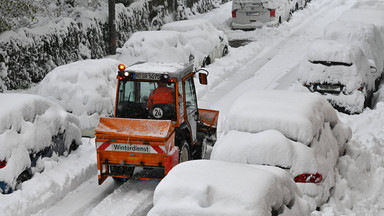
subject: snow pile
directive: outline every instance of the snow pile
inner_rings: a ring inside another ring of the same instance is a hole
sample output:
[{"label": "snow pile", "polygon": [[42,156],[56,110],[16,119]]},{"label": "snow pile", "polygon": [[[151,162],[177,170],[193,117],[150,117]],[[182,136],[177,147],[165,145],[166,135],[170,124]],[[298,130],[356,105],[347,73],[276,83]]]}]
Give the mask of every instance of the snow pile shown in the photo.
[{"label": "snow pile", "polygon": [[[72,152],[66,157],[59,157],[45,158],[40,161],[39,166],[44,167],[44,172],[37,173],[29,180],[23,183],[22,184],[20,189],[15,191],[11,194],[4,195],[0,194],[0,209],[1,215],[8,216],[14,216],[18,215],[22,216],[27,215],[32,215],[41,210],[54,205],[69,193],[73,191],[90,178],[94,178],[97,179],[96,175],[97,171],[95,145],[94,140],[84,139],[82,141],[83,143],[77,150]],[[87,200],[91,197],[87,196]],[[63,215],[67,213],[62,213]]]},{"label": "snow pile", "polygon": [[[279,91],[251,91],[243,94],[234,102],[227,115],[224,123],[224,133],[235,130],[254,133],[266,130],[272,129],[280,131],[287,137],[307,145],[308,145],[318,136],[326,121],[330,123],[331,128],[340,123],[335,111],[329,103],[321,97],[310,93],[306,93]],[[345,143],[339,143],[340,146]]]},{"label": "snow pile", "polygon": [[374,60],[376,66],[378,71],[375,75],[379,77],[382,73],[384,69],[384,51],[384,42],[378,29],[375,25],[359,22],[351,22],[339,20],[329,24],[324,30],[324,39],[331,40],[336,40],[346,42],[346,41],[357,44],[362,50],[367,58]]},{"label": "snow pile", "polygon": [[210,160],[219,160],[240,163],[276,166],[285,169],[287,169],[293,178],[299,174],[306,173],[315,173],[319,172],[319,168],[315,151],[309,147],[297,142],[292,141],[286,138],[281,132],[274,130],[268,130],[257,133],[250,133],[238,131],[231,131],[218,139],[213,148]]},{"label": "snow pile", "polygon": [[308,203],[302,199],[300,193],[294,183],[290,178],[285,171],[278,168],[262,166],[240,164],[209,160],[197,160],[182,163],[173,168],[155,189],[153,202],[154,206],[147,216],[166,215],[170,216],[189,215],[209,216],[216,215],[224,216],[227,215],[270,215],[278,212],[281,215],[304,215],[306,216],[310,214]]},{"label": "snow pile", "polygon": [[136,62],[141,61],[166,62],[188,63],[192,54],[193,57],[193,49],[182,34],[177,32],[171,31],[142,31],[138,32],[135,32],[124,45],[123,47],[116,50],[121,53],[117,58],[120,61],[127,65],[130,65]]},{"label": "snow pile", "polygon": [[[300,65],[299,72],[299,79],[302,84],[310,86],[311,91],[315,91],[316,85],[319,84],[326,84],[341,85],[339,94],[325,94],[325,98],[331,101],[332,104],[345,109],[350,113],[361,113],[365,105],[365,101],[376,88],[374,74],[380,74],[371,72],[370,65],[362,50],[358,45],[348,42],[337,40],[316,40],[308,50],[306,60]],[[363,91],[358,91],[359,87],[363,87]]]},{"label": "snow pile", "polygon": [[0,101],[2,101],[2,106],[0,106],[0,141],[1,147],[0,156],[0,160],[7,160],[6,166],[0,170],[0,180],[6,183],[13,189],[16,185],[16,178],[25,170],[31,166],[30,154],[36,153],[48,147],[53,145],[52,138],[59,134],[64,134],[65,155],[67,153],[73,141],[79,144],[81,143],[79,125],[79,120],[74,116],[66,112],[59,106],[46,99],[39,96],[23,94],[6,94],[0,94]]},{"label": "snow pile", "polygon": [[209,21],[201,19],[194,19],[192,20],[186,20],[169,23],[162,26],[161,30],[172,31],[176,31],[182,33],[187,40],[194,49],[195,57],[195,65],[202,65],[205,58],[209,56],[210,58],[210,62],[213,62],[215,58],[219,58],[223,56],[224,47],[228,47],[228,40],[226,36],[223,32],[216,29]]},{"label": "snow pile", "polygon": [[[298,184],[301,191],[306,195],[315,199],[317,207],[323,204],[329,198],[331,189],[335,184],[335,169],[339,155],[343,153],[346,145],[352,134],[351,129],[340,121],[331,105],[322,97],[314,94],[282,91],[250,91],[240,96],[231,107],[223,123],[224,136],[220,137],[213,149],[211,159],[263,165],[270,165],[289,169],[292,178],[304,173],[321,174],[323,180],[319,183],[314,184],[310,183]],[[237,143],[235,149],[233,143]]]},{"label": "snow pile", "polygon": [[37,86],[37,94],[45,97],[61,105],[64,109],[78,117],[80,120],[83,136],[92,136],[94,128],[96,127],[100,116],[112,116],[114,113],[114,103],[117,81],[116,77],[118,69],[119,61],[111,59],[100,59],[98,60],[88,60],[80,61],[58,67],[49,73]]}]

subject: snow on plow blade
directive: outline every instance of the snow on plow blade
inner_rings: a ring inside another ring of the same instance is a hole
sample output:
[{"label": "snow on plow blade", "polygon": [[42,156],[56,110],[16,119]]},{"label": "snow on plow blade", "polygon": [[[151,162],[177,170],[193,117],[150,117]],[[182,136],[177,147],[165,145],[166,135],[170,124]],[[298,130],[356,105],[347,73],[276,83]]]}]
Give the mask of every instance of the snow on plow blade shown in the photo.
[{"label": "snow on plow blade", "polygon": [[174,166],[178,163],[179,149],[175,145],[175,138],[174,127],[171,121],[167,120],[147,120],[137,119],[115,118],[100,118],[100,122],[96,130],[96,143],[99,185],[109,176],[116,177],[124,177],[128,178],[131,176],[117,175],[111,172],[110,166],[114,166],[135,167],[139,166],[144,167],[165,167],[165,175]]}]

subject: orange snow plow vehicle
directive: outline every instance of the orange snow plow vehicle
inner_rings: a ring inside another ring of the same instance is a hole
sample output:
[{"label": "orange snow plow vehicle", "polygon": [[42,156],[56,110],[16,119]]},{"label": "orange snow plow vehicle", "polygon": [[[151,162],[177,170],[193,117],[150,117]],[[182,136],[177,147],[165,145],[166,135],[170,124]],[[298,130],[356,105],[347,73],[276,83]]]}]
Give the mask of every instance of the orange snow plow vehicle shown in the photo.
[{"label": "orange snow plow vehicle", "polygon": [[[102,117],[96,130],[96,140],[98,175],[99,184],[103,183],[108,176],[112,177],[117,181],[124,181],[132,176],[136,167],[164,169],[164,176],[178,163],[192,159],[199,159],[204,158],[207,150],[207,145],[213,145],[216,140],[216,130],[219,111],[198,108],[194,79],[193,64],[141,62],[125,68],[124,64],[120,65],[117,77],[118,81],[115,108],[115,116],[110,118]],[[201,84],[207,84],[208,71],[199,72],[199,79]]]}]

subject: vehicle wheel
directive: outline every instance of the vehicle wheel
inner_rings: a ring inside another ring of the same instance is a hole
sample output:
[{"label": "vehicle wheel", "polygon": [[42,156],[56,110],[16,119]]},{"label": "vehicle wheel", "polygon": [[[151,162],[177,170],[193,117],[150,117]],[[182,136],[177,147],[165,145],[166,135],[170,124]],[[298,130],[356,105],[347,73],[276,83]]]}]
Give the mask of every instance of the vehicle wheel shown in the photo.
[{"label": "vehicle wheel", "polygon": [[223,54],[222,55],[223,57],[227,55],[228,55],[229,51],[227,46],[225,46],[223,50]]},{"label": "vehicle wheel", "polygon": [[32,176],[28,170],[24,170],[18,177],[16,180],[17,184],[21,183],[28,180],[32,178]]},{"label": "vehicle wheel", "polygon": [[202,67],[206,67],[207,65],[211,64],[211,61],[209,56],[208,56],[204,59]]},{"label": "vehicle wheel", "polygon": [[184,143],[181,148],[180,150],[179,157],[179,163],[180,163],[190,160],[190,150],[187,142],[184,141]]},{"label": "vehicle wheel", "polygon": [[282,20],[280,16],[279,18],[279,22],[278,20],[279,25],[282,24]]},{"label": "vehicle wheel", "polygon": [[79,145],[77,144],[75,140],[73,140],[70,146],[70,151],[74,151],[78,149]]},{"label": "vehicle wheel", "polygon": [[199,157],[195,159],[205,159],[207,151],[207,140],[208,139],[204,138],[201,143],[197,148],[198,154],[197,152],[197,157]]},{"label": "vehicle wheel", "polygon": [[124,176],[131,176],[128,178],[111,177],[117,182],[125,182],[131,177],[133,176],[134,171],[134,167],[115,166],[114,166],[110,166],[110,171],[112,174]]}]

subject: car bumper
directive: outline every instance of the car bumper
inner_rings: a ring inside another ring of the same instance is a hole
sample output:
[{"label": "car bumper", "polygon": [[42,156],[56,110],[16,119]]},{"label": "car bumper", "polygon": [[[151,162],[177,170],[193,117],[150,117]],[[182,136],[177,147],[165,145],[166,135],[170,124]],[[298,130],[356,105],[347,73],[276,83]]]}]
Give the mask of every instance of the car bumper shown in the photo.
[{"label": "car bumper", "polygon": [[351,94],[347,95],[343,94],[336,95],[330,94],[324,94],[325,98],[331,103],[334,108],[342,112],[345,112],[351,114],[355,114],[360,113],[363,111],[365,102],[365,96],[363,92],[359,91],[356,91]]},{"label": "car bumper", "polygon": [[270,27],[271,26],[275,26],[279,23],[278,22],[276,19],[275,21],[267,22],[257,22],[246,24],[241,24],[233,22],[232,23],[232,29],[235,30],[251,30],[263,27],[264,26]]}]

